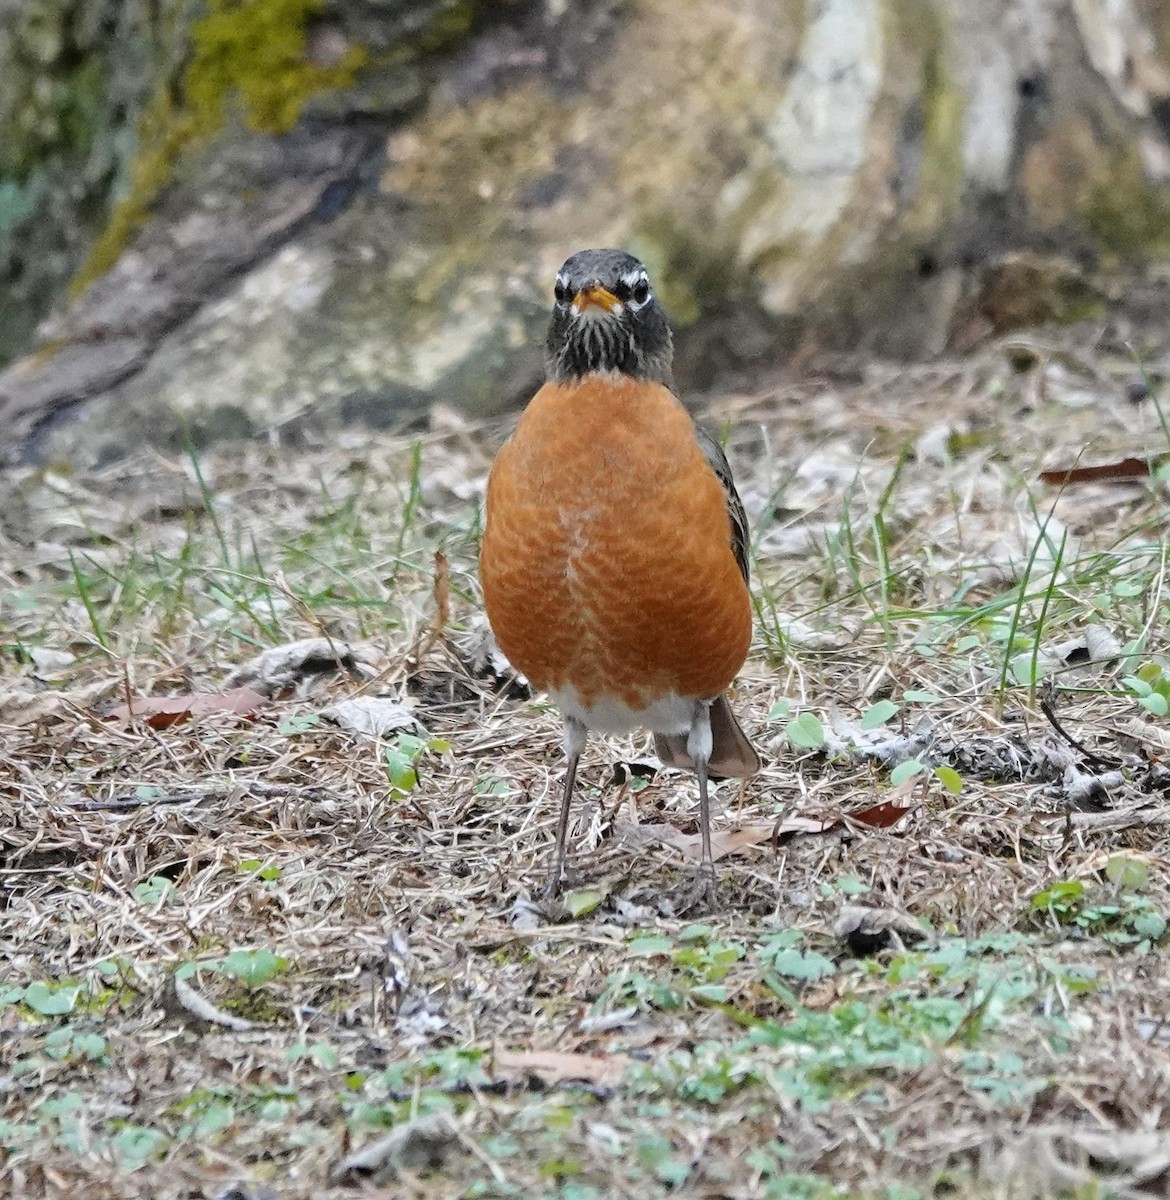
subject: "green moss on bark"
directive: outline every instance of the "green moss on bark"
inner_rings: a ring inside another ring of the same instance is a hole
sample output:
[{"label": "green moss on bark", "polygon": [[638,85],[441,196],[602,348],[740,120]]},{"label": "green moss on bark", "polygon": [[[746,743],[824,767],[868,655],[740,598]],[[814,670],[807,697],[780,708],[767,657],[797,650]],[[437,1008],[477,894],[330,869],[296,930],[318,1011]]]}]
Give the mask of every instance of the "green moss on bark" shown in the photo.
[{"label": "green moss on bark", "polygon": [[242,4],[234,0],[211,0],[210,11],[192,29],[193,59],[184,79],[184,95],[187,109],[202,126],[222,122],[228,98],[237,97],[246,125],[260,132],[276,134],[287,132],[297,121],[306,102],[319,92],[349,85],[367,57],[361,47],[351,47],[335,66],[317,66],[306,61],[306,35],[309,21],[325,9],[325,0],[252,0]]},{"label": "green moss on bark", "polygon": [[309,21],[324,10],[326,0],[210,0],[209,8],[190,30],[191,58],[183,73],[176,101],[164,83],[139,125],[139,148],[125,195],[115,203],[105,230],[73,282],[72,291],[77,295],[112,266],[133,234],[146,222],[151,204],[172,175],[180,156],[211,138],[223,127],[235,104],[248,128],[277,135],[293,128],[308,100],[321,92],[350,85],[367,58],[362,47],[351,47],[336,65],[320,66],[307,61],[306,44]]},{"label": "green moss on bark", "polygon": [[886,11],[888,41],[906,55],[905,69],[920,72],[921,152],[913,202],[906,220],[906,230],[912,234],[933,234],[959,206],[963,184],[962,137],[964,97],[950,69],[947,39],[948,33],[937,12],[902,0],[893,0]]},{"label": "green moss on bark", "polygon": [[1130,145],[1111,153],[1092,176],[1083,193],[1078,207],[1088,233],[1103,252],[1123,261],[1170,254],[1170,188],[1153,184],[1148,179],[1136,150]]}]

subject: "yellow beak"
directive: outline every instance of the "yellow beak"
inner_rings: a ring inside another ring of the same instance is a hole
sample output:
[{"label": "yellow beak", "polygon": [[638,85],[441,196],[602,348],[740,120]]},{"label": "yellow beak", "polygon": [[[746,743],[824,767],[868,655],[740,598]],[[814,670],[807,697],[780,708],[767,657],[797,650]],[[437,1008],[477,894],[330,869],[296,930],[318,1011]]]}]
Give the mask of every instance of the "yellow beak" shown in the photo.
[{"label": "yellow beak", "polygon": [[598,284],[591,284],[582,289],[573,300],[572,307],[573,315],[578,316],[591,307],[603,308],[606,312],[613,312],[615,308],[620,308],[621,303],[617,297]]}]

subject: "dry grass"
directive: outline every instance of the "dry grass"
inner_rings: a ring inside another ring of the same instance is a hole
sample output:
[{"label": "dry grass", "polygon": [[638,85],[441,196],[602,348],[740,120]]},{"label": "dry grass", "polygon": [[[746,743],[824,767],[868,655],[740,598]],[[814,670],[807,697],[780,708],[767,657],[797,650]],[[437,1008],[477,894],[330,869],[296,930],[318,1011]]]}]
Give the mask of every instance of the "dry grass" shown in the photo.
[{"label": "dry grass", "polygon": [[[715,399],[757,536],[758,641],[736,699],[769,764],[757,780],[718,787],[719,826],[780,828],[720,861],[721,910],[694,923],[672,905],[689,866],[663,838],[694,831],[693,780],[671,773],[614,783],[613,762],[644,756],[645,743],[595,740],[587,753],[577,827],[583,915],[551,925],[528,902],[545,876],[561,762],[556,714],[482,668],[474,564],[478,497],[499,429],[471,428],[444,412],[416,442],[359,437],[291,452],[253,447],[79,477],[31,470],[8,477],[0,552],[0,951],[0,1189],[21,1196],[344,1196],[623,1196],[665,1193],[738,1197],[838,1194],[1163,1195],[1170,1158],[1164,913],[1170,912],[1164,758],[1170,727],[1129,676],[1165,661],[1165,482],[1043,487],[1039,470],[1166,450],[1155,404],[1124,399],[1125,363],[1037,343],[1023,372],[1003,345],[966,362]],[[264,647],[320,636],[363,648],[372,668],[307,672],[249,719],[219,712],[162,729],[102,719],[107,706],[138,697],[212,691]],[[929,931],[922,945],[854,959],[832,931],[843,906],[899,909]],[[426,729],[419,742],[355,737],[320,717],[327,705],[358,695],[405,700]],[[821,833],[795,833],[793,817],[835,818],[891,798],[910,810],[892,829],[845,821]],[[338,1163],[392,1128],[409,1132],[369,1170],[340,1178]],[[435,551],[450,561],[450,620],[435,640]],[[815,714],[830,750],[790,746],[789,721]],[[1114,639],[1096,656],[1067,646],[1095,624]],[[916,755],[925,770],[894,788],[889,769]],[[881,699],[900,706],[884,727],[860,728]],[[1080,751],[1061,739],[1039,707],[1046,695]]]}]

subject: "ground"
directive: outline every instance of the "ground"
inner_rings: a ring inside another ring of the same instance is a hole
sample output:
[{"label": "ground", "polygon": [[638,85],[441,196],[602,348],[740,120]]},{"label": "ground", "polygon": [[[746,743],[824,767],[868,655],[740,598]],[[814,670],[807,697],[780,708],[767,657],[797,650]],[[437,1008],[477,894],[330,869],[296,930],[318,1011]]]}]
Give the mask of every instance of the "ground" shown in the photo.
[{"label": "ground", "polygon": [[[718,908],[679,911],[696,860],[694,779],[654,768],[645,739],[593,739],[585,755],[574,831],[576,882],[563,913],[540,904],[561,769],[558,719],[485,645],[475,572],[478,507],[491,452],[506,432],[438,409],[418,436],[337,435],[131,463],[86,476],[30,467],[5,477],[0,547],[0,1190],[19,1197],[498,1197],[1161,1196],[1170,1180],[1167,757],[1165,426],[1155,384],[1106,325],[1052,338],[1013,336],[961,361],[830,374],[705,398],[704,411],[724,435],[752,522],[756,640],[734,702],[767,763],[757,779],[717,786]],[[1059,479],[1065,470],[1133,458],[1128,479]],[[352,700],[384,700],[363,710],[382,734],[355,733]]]}]

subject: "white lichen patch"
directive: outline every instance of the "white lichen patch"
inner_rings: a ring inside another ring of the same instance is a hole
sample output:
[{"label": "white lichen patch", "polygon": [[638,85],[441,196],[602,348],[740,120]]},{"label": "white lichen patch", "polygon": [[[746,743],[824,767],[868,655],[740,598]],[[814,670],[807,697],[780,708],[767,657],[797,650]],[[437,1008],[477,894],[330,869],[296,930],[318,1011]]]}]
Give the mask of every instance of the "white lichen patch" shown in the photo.
[{"label": "white lichen patch", "polygon": [[812,15],[795,70],[767,132],[770,172],[779,169],[782,183],[744,231],[740,252],[745,261],[761,258],[777,248],[802,247],[804,252],[793,255],[764,285],[762,300],[769,312],[788,312],[798,300],[798,291],[813,247],[833,229],[854,194],[857,174],[866,162],[867,140],[872,114],[881,86],[884,43],[880,6],[855,0],[828,0]]}]

